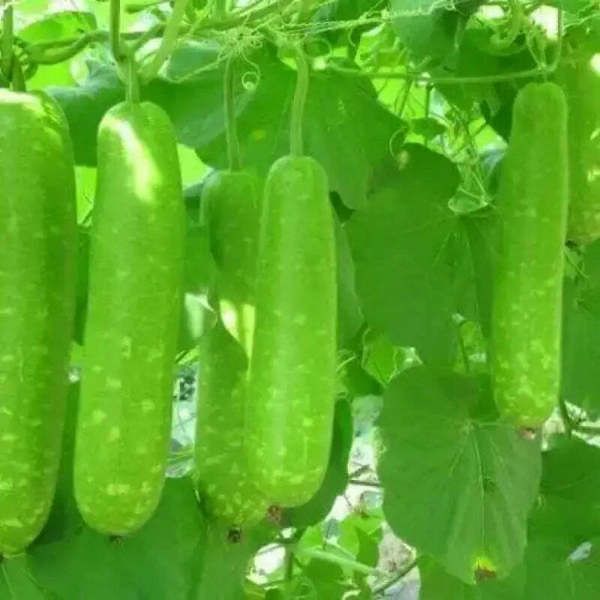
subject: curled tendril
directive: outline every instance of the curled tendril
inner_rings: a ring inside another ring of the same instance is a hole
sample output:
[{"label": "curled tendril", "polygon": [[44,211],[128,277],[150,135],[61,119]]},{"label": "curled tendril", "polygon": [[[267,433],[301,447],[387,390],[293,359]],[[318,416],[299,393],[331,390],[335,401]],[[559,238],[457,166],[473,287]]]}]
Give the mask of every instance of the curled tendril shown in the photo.
[{"label": "curled tendril", "polygon": [[263,36],[253,30],[238,28],[238,29],[227,33],[225,37],[222,50],[219,56],[219,62],[228,60],[233,55],[239,56],[244,62],[250,66],[250,70],[243,72],[241,79],[244,90],[253,91],[259,85],[261,77],[260,66],[249,57],[250,54],[263,46],[264,41]]},{"label": "curled tendril", "polygon": [[388,145],[388,150],[391,157],[397,165],[401,162],[400,153],[394,150],[394,144],[397,138],[401,136],[405,136],[408,129],[406,125],[397,129],[392,135],[389,140]]},{"label": "curled tendril", "polygon": [[[307,55],[311,57],[321,56],[326,55],[330,56],[333,52],[333,46],[327,39],[322,37],[319,37],[314,39],[310,40],[310,43],[306,44]],[[317,50],[320,45],[325,51],[321,53]]]}]

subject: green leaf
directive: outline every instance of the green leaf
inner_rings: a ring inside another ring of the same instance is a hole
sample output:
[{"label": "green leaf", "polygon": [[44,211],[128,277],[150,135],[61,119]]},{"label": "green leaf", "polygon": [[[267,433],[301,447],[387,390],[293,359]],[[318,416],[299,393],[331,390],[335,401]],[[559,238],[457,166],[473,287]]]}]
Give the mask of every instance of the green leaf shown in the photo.
[{"label": "green leaf", "polygon": [[392,343],[401,346],[414,346],[425,362],[448,363],[453,355],[456,329],[451,317],[457,310],[457,299],[454,287],[458,276],[454,267],[453,245],[449,243],[457,231],[458,220],[448,207],[448,200],[454,193],[458,184],[458,175],[455,167],[449,160],[418,145],[407,145],[401,153],[404,166],[395,176],[389,179],[385,187],[370,197],[368,207],[356,212],[346,226],[348,230],[356,268],[357,289],[366,319],[370,326],[386,334]]},{"label": "green leaf", "polygon": [[470,257],[472,262],[475,285],[475,291],[476,313],[474,317],[478,318],[484,335],[489,336],[491,327],[492,296],[494,264],[496,257],[496,252],[497,213],[492,209],[487,207],[460,217],[467,237]]},{"label": "green leaf", "polygon": [[596,505],[600,508],[600,447],[591,445],[576,437],[568,438],[561,437],[552,449],[543,455],[543,473],[541,485],[541,490],[543,494],[584,503]]},{"label": "green leaf", "polygon": [[14,558],[3,560],[1,564],[0,581],[0,597],[9,600],[48,600],[55,597],[47,590],[42,587],[35,579],[28,568],[26,556],[20,556]]},{"label": "green leaf", "polygon": [[556,496],[547,496],[532,516],[530,524],[530,536],[526,556],[527,583],[522,600],[591,600],[600,597],[600,556],[598,552],[600,545],[600,512],[597,508],[593,509],[586,503],[564,500]]},{"label": "green leaf", "polygon": [[323,483],[313,498],[305,504],[285,511],[284,516],[284,522],[290,526],[299,527],[305,527],[316,524],[324,519],[330,511],[337,496],[342,494],[346,488],[348,481],[348,461],[353,439],[353,422],[350,404],[345,400],[339,400],[336,404],[332,446],[328,468]]},{"label": "green leaf", "polygon": [[56,594],[62,599],[84,598],[88,600],[104,600],[117,594],[124,599],[163,600],[167,598],[186,598],[192,588],[201,564],[203,543],[205,539],[205,525],[190,478],[168,480],[158,510],[142,530],[128,538],[116,539],[100,535],[84,526],[62,540],[33,547],[28,555],[29,570],[41,585]]},{"label": "green leaf", "polygon": [[[494,30],[486,25],[469,27],[461,37],[460,44],[451,64],[446,64],[438,69],[433,70],[433,75],[477,78],[491,76],[509,76],[510,74],[535,68],[536,64],[526,45],[520,45],[516,48],[500,53],[494,47],[493,41]],[[508,139],[511,124],[512,104],[521,83],[510,81],[497,83],[489,82],[476,82],[458,85],[450,83],[435,86],[452,104],[462,107],[465,111],[472,110],[478,102],[488,123],[504,138]],[[528,79],[520,79],[523,85]]]},{"label": "green leaf", "polygon": [[446,126],[436,119],[428,117],[426,118],[415,118],[410,121],[410,127],[412,132],[425,138],[425,140],[431,140],[446,132]]},{"label": "green leaf", "polygon": [[385,335],[377,334],[370,330],[365,333],[363,340],[363,353],[362,360],[365,371],[380,383],[384,387],[409,364],[409,356],[406,348],[399,347],[391,344]]},{"label": "green leaf", "polygon": [[379,557],[379,544],[383,538],[381,513],[369,514],[361,512],[353,512],[339,524],[339,528],[338,545],[356,557],[357,561],[367,566],[376,567]]},{"label": "green leaf", "polygon": [[69,87],[53,86],[46,90],[61,106],[67,118],[73,143],[76,164],[92,166],[96,164],[96,139],[98,126],[102,117],[109,108],[124,99],[124,89],[118,78],[116,71],[111,67],[99,62],[90,62],[88,66],[89,70],[88,78],[82,85]]},{"label": "green leaf", "polygon": [[252,530],[240,534],[235,530],[229,530],[225,527],[213,521],[209,521],[208,525],[204,551],[202,568],[198,575],[198,581],[188,600],[207,600],[211,598],[216,598],[226,600],[244,600],[244,582],[249,561],[256,551],[271,540],[273,533],[268,526],[259,526]]},{"label": "green leaf", "polygon": [[51,42],[56,43],[64,40],[69,41],[97,28],[96,19],[93,13],[80,11],[67,10],[49,14],[45,14],[40,18],[17,30],[19,38],[30,44],[35,44],[45,42]]},{"label": "green leaf", "polygon": [[349,346],[363,324],[364,320],[356,291],[355,274],[355,268],[346,230],[336,218],[335,223],[337,268],[338,312],[338,346],[343,348]]},{"label": "green leaf", "polygon": [[[363,206],[373,168],[387,156],[389,139],[400,127],[401,121],[381,105],[370,82],[337,74],[313,72],[311,79],[304,121],[304,130],[306,153],[313,156],[322,163],[328,174],[331,189],[337,191],[349,207]],[[289,109],[295,84],[295,73],[276,58],[269,49],[251,57],[257,71],[244,67],[238,78],[235,97],[238,114],[238,131],[244,164],[254,167],[260,174],[265,174],[274,160],[289,151]],[[196,148],[204,161],[216,168],[225,168],[227,164],[222,97],[222,73],[217,73],[180,85],[157,81],[147,89],[149,97],[163,106],[172,117],[182,142]],[[242,86],[242,77],[257,81],[254,88],[246,89]]]},{"label": "green leaf", "polygon": [[456,32],[460,22],[463,18],[461,14],[452,10],[446,10],[446,8],[453,8],[453,3],[434,0],[391,0],[392,25],[398,37],[408,49],[415,62],[436,63],[451,56],[455,48],[455,40]]},{"label": "green leaf", "polygon": [[566,400],[576,404],[584,409],[594,418],[600,414],[600,378],[598,372],[600,361],[600,240],[588,247],[585,252],[583,262],[578,268],[581,274],[576,281],[566,280],[563,309],[562,388],[562,393]]},{"label": "green leaf", "polygon": [[470,584],[493,573],[498,578],[505,577],[522,558],[526,542],[526,519],[537,492],[540,474],[539,441],[523,439],[513,427],[482,417],[491,403],[489,391],[481,379],[471,379],[457,375],[439,376],[425,367],[415,367],[398,376],[387,389],[379,423],[385,450],[380,462],[379,475],[385,490],[384,514],[395,533],[422,552],[434,556],[448,572]]},{"label": "green leaf", "polygon": [[520,566],[507,578],[499,581],[493,580],[483,581],[474,586],[465,583],[459,579],[448,574],[441,565],[429,557],[420,560],[419,567],[421,585],[420,594],[420,600],[439,600],[444,597],[454,600],[517,600],[522,598],[525,583],[524,578],[524,568]]},{"label": "green leaf", "polygon": [[[315,600],[329,598],[343,598],[347,587],[344,581],[343,571],[341,567],[319,559],[313,559],[302,570],[304,578],[308,579],[312,585],[312,591],[315,596],[308,596],[308,598],[314,598]],[[307,598],[304,595],[298,595],[297,598]]]}]

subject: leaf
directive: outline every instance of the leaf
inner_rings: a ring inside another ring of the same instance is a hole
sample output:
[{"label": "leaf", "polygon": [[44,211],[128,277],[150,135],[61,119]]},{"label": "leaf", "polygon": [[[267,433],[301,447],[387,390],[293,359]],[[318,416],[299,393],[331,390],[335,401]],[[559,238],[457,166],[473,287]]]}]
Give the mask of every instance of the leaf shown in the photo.
[{"label": "leaf", "polygon": [[28,569],[27,560],[25,556],[21,556],[3,560],[1,564],[0,581],[0,597],[10,600],[48,600],[54,597],[38,583]]},{"label": "leaf", "polygon": [[[337,191],[349,207],[363,206],[374,166],[387,157],[389,141],[403,123],[379,103],[374,88],[368,80],[336,74],[315,72],[312,77],[305,113],[305,151],[321,162],[327,171],[331,189]],[[252,68],[243,65],[236,81],[235,103],[238,116],[238,131],[244,164],[264,176],[275,159],[289,152],[289,109],[295,85],[295,73],[276,58],[270,49],[252,56]],[[180,142],[197,149],[204,162],[216,168],[227,167],[222,94],[222,70],[210,70],[197,79],[191,78],[178,83],[158,79],[142,89],[142,96],[162,106],[172,119]],[[48,91],[63,107],[71,128],[77,164],[95,165],[96,131],[101,118],[108,108],[124,98],[123,88],[112,65],[90,62],[90,74],[83,85],[74,87],[51,87]],[[204,49],[189,45],[185,47],[185,64],[188,69],[205,66],[206,56]],[[181,73],[181,57],[175,53],[177,64],[172,68]],[[256,80],[256,85],[243,86],[249,81]]]},{"label": "leaf", "polygon": [[454,600],[517,600],[523,596],[525,570],[520,566],[507,578],[500,581],[484,581],[475,586],[467,584],[459,579],[448,574],[436,561],[428,557],[419,561],[419,568],[421,585],[420,594],[420,600],[439,600],[443,598],[450,598]]},{"label": "leaf", "polygon": [[494,264],[496,257],[496,232],[497,214],[493,209],[486,207],[461,217],[461,221],[467,236],[470,257],[473,267],[475,286],[476,316],[481,324],[484,335],[489,336],[491,329],[492,297]]},{"label": "leaf", "polygon": [[522,438],[512,427],[483,417],[491,402],[489,392],[480,379],[471,379],[456,375],[440,376],[425,367],[415,367],[398,376],[388,387],[379,423],[385,450],[380,462],[379,475],[385,490],[384,513],[394,532],[421,552],[434,556],[448,572],[469,584],[485,576],[505,577],[521,559],[526,543],[526,519],[537,492],[540,475],[539,442]]},{"label": "leaf", "polygon": [[385,6],[388,0],[331,0],[322,3],[315,13],[312,20],[315,24],[315,32],[321,32],[323,23],[330,24],[336,21],[346,22],[349,21],[358,21],[357,26],[349,33],[344,29],[327,31],[323,34],[329,42],[341,45],[347,45],[350,40],[351,43],[355,31],[365,31],[372,28],[372,24],[367,23],[363,25],[359,23],[361,15]]},{"label": "leaf", "polygon": [[[315,600],[329,598],[343,598],[347,587],[344,582],[343,572],[341,567],[319,559],[313,559],[302,569],[303,577],[309,579],[312,584],[312,590],[315,596],[307,596],[310,598],[315,598]],[[297,598],[305,598],[304,594],[299,594]]]},{"label": "leaf", "polygon": [[[327,171],[331,189],[338,192],[346,205],[352,208],[364,205],[373,168],[387,156],[389,140],[400,127],[402,122],[379,103],[372,84],[362,79],[331,73],[313,72],[311,79],[304,119],[305,152],[320,161]],[[238,130],[244,163],[253,166],[261,174],[265,174],[274,160],[289,151],[289,109],[295,85],[295,73],[269,53],[252,56],[258,70],[253,76],[251,70],[245,75],[257,77],[258,83],[255,90],[242,92],[238,101],[246,105],[238,121]],[[184,143],[196,147],[203,161],[217,168],[224,168],[227,162],[221,95],[215,95],[209,106],[199,105],[198,100],[214,93],[192,84],[175,88],[171,85],[157,84],[152,91],[154,99],[165,107],[172,117]],[[354,118],[360,113],[361,119]],[[221,90],[221,78],[218,83]]]},{"label": "leaf", "polygon": [[70,40],[79,36],[84,33],[97,29],[96,19],[93,13],[80,11],[68,10],[46,14],[18,30],[18,37],[29,44],[36,44],[44,42],[50,42],[57,43],[63,40]]},{"label": "leaf", "polygon": [[118,78],[114,68],[99,62],[90,61],[88,65],[89,73],[88,77],[82,85],[66,87],[52,86],[46,90],[61,106],[67,118],[73,143],[75,158],[75,162],[80,165],[94,166],[96,162],[96,138],[98,126],[102,117],[109,108],[124,99],[124,89]]},{"label": "leaf", "polygon": [[363,353],[362,360],[365,371],[380,383],[384,387],[398,374],[407,366],[409,359],[407,349],[391,344],[385,335],[376,335],[371,331],[367,331],[363,338]]},{"label": "leaf", "polygon": [[246,532],[239,539],[235,530],[230,530],[213,521],[208,521],[208,526],[202,568],[199,574],[197,583],[189,597],[189,600],[202,600],[214,598],[218,600],[241,600],[245,598],[243,586],[249,561],[257,550],[268,542],[272,536],[272,531],[267,526],[258,526],[253,530]]},{"label": "leaf", "polygon": [[600,447],[589,444],[573,436],[572,438],[560,438],[554,447],[543,455],[543,475],[541,485],[541,492],[546,495],[550,495],[583,503],[597,505],[600,509]]},{"label": "leaf", "polygon": [[562,386],[562,394],[568,402],[576,403],[594,418],[600,415],[600,372],[598,368],[600,361],[600,240],[587,248],[583,263],[579,268],[583,274],[576,282],[566,280],[563,307]]},{"label": "leaf", "polygon": [[40,585],[65,599],[104,600],[118,592],[120,598],[127,599],[163,600],[167,598],[187,598],[200,567],[205,536],[205,524],[189,478],[167,480],[158,510],[147,524],[137,533],[125,539],[108,538],[84,527],[60,541],[34,546],[28,554],[29,569]]},{"label": "leaf", "polygon": [[379,557],[379,544],[383,538],[381,514],[366,514],[362,512],[353,512],[342,521],[339,525],[339,534],[338,545],[355,556],[357,561],[371,567],[376,567]]},{"label": "leaf", "polygon": [[348,462],[353,439],[353,423],[350,403],[344,400],[339,400],[336,404],[332,446],[328,467],[324,480],[320,488],[312,499],[303,505],[286,510],[284,514],[284,520],[289,526],[300,527],[305,527],[316,524],[324,519],[331,509],[336,498],[345,491],[348,481]]},{"label": "leaf", "polygon": [[336,218],[335,225],[337,269],[338,311],[338,346],[343,348],[349,346],[363,324],[364,320],[356,291],[355,276],[355,268],[346,231]]},{"label": "leaf", "polygon": [[532,516],[530,524],[530,536],[525,561],[527,580],[523,600],[590,600],[600,597],[600,537],[599,533],[600,511],[580,502],[566,501],[557,496],[547,496]]},{"label": "leaf", "polygon": [[464,18],[460,13],[446,8],[453,8],[453,3],[434,0],[391,0],[392,26],[397,35],[410,52],[412,58],[417,62],[436,63],[451,56],[455,50],[455,42],[456,34],[459,24]]},{"label": "leaf", "polygon": [[370,197],[368,206],[363,210],[357,211],[346,225],[355,262],[357,290],[366,319],[370,326],[386,334],[392,343],[401,346],[414,346],[424,361],[435,363],[449,363],[454,352],[455,326],[451,319],[458,306],[454,286],[458,278],[453,265],[452,246],[449,242],[457,230],[458,221],[448,207],[448,200],[454,193],[458,184],[457,168],[447,159],[420,146],[406,145],[401,154],[405,165],[394,178],[388,180],[385,187]]},{"label": "leaf", "polygon": [[411,119],[410,124],[411,131],[415,134],[423,137],[429,141],[446,132],[446,126],[438,121],[439,120],[429,117],[425,118],[417,118]]},{"label": "leaf", "polygon": [[[466,77],[475,78],[493,76],[507,76],[514,73],[531,69],[536,67],[536,62],[526,46],[520,45],[515,49],[499,52],[495,49],[493,41],[494,30],[487,25],[469,27],[460,38],[460,44],[451,61],[433,70],[431,74],[446,77]],[[511,126],[512,104],[520,85],[526,83],[528,79],[520,79],[518,84],[513,81],[492,83],[477,81],[455,85],[451,84],[440,84],[435,87],[453,104],[459,106],[468,111],[476,104],[480,104],[483,114],[490,125],[507,140]]]}]

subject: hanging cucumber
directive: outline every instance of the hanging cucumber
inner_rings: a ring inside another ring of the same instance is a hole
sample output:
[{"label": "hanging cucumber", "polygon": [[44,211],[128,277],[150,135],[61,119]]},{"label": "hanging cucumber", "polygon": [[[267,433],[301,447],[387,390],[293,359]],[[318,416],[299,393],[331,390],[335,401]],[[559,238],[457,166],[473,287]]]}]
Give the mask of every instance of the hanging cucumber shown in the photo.
[{"label": "hanging cucumber", "polygon": [[256,323],[250,367],[247,418],[247,446],[248,466],[258,486],[275,505],[294,506],[307,502],[320,486],[329,460],[335,395],[336,343],[336,271],[334,225],[326,174],[318,162],[302,154],[301,118],[308,82],[308,68],[300,50],[298,57],[298,83],[292,113],[291,137],[293,153],[276,161],[269,171],[263,200],[256,285]]},{"label": "hanging cucumber", "polygon": [[46,521],[53,498],[61,452],[61,443],[68,378],[68,363],[75,303],[76,207],[73,157],[66,119],[58,106],[46,96],[0,90],[0,288],[0,554],[8,555],[20,552],[37,536]]},{"label": "hanging cucumber", "polygon": [[258,230],[258,182],[255,177],[245,171],[216,171],[208,177],[203,188],[201,205],[203,214],[203,220],[209,231],[210,248],[217,267],[214,295],[223,322],[232,335],[241,343],[249,354],[252,342],[252,336],[254,325],[254,293]]},{"label": "hanging cucumber", "polygon": [[201,340],[195,459],[195,477],[198,491],[209,514],[228,526],[246,527],[261,521],[267,510],[267,503],[247,474],[244,451],[245,390],[247,366],[254,323],[254,296],[257,230],[257,183],[251,175],[240,170],[233,104],[233,72],[231,58],[227,64],[224,81],[230,170],[213,173],[204,185],[201,204],[204,222],[208,229],[211,249],[217,268],[212,295],[221,315],[216,324]]},{"label": "hanging cucumber", "polygon": [[554,83],[531,84],[525,86],[519,93],[514,104],[512,132],[501,176],[498,207],[502,224],[501,245],[494,285],[492,325],[494,390],[496,403],[501,414],[519,427],[532,428],[540,426],[556,406],[559,392],[561,323],[564,250],[568,201],[567,107],[563,91]]},{"label": "hanging cucumber", "polygon": [[98,177],[92,229],[88,314],[85,335],[85,357],[76,441],[74,482],[76,499],[82,515],[90,526],[105,534],[124,535],[141,527],[153,513],[159,501],[163,485],[170,437],[173,377],[180,311],[185,230],[185,213],[175,137],[169,118],[159,107],[150,103],[123,102],[107,112],[100,126],[98,140]]},{"label": "hanging cucumber", "polygon": [[220,320],[201,341],[195,460],[195,476],[198,489],[209,515],[218,519],[230,526],[243,527],[258,523],[265,516],[268,507],[266,501],[247,474],[243,449],[244,439],[244,414],[247,359],[243,348],[227,331]]},{"label": "hanging cucumber", "polygon": [[568,239],[579,244],[588,244],[600,238],[600,72],[593,62],[594,57],[598,55],[591,50],[585,48],[581,51],[565,49],[563,62],[557,71],[557,80],[565,92],[569,109],[568,130],[570,181],[569,186],[570,191],[569,208]]}]

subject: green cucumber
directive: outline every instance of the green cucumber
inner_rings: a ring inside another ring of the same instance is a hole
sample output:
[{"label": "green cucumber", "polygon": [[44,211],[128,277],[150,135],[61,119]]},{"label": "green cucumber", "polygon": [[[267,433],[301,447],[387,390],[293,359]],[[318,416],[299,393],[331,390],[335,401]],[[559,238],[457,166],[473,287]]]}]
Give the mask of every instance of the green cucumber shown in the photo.
[{"label": "green cucumber", "polygon": [[74,485],[77,504],[86,522],[100,532],[113,535],[125,535],[139,529],[151,516],[158,504],[163,486],[170,438],[174,365],[181,308],[182,275],[185,240],[185,211],[175,136],[168,116],[158,107],[150,103],[122,103],[109,110],[100,124],[98,143],[98,181],[93,217],[90,261],[88,314],[85,333],[85,355],[74,459]]},{"label": "green cucumber", "polygon": [[258,234],[258,194],[259,184],[255,177],[245,171],[216,171],[208,177],[203,187],[201,204],[202,220],[209,230],[210,247],[217,269],[214,293],[219,312],[226,328],[244,347],[249,356],[252,343],[252,335],[254,327],[254,299]]},{"label": "green cucumber", "polygon": [[560,360],[562,293],[568,200],[567,105],[562,89],[554,83],[526,84],[518,94],[514,105],[512,131],[501,175],[498,206],[502,228],[500,252],[494,278],[492,322],[494,392],[497,407],[504,418],[523,428],[537,428],[548,417],[557,404],[560,379]]},{"label": "green cucumber", "polygon": [[330,450],[335,396],[337,295],[334,223],[332,209],[329,201],[327,177],[322,167],[313,158],[302,156],[286,156],[273,163],[267,178],[262,209],[256,288],[256,322],[250,366],[246,429],[248,467],[257,485],[274,505],[295,506],[307,502],[319,488],[328,464]]},{"label": "green cucumber", "polygon": [[46,521],[53,499],[61,453],[61,444],[68,379],[68,364],[75,305],[76,207],[74,163],[66,120],[59,107],[46,96],[0,90],[0,444],[0,554],[9,555],[22,551],[38,534]]},{"label": "green cucumber", "polygon": [[557,73],[557,80],[565,91],[569,108],[568,131],[569,148],[570,188],[568,234],[568,239],[578,244],[588,244],[600,238],[600,71],[593,66],[592,60],[597,54],[586,52],[582,54],[567,55]]},{"label": "green cucumber", "polygon": [[258,523],[266,514],[268,505],[247,473],[244,451],[244,413],[247,358],[243,348],[228,332],[219,320],[216,325],[206,333],[201,343],[195,458],[195,476],[197,488],[209,515],[233,527],[247,527]]}]

